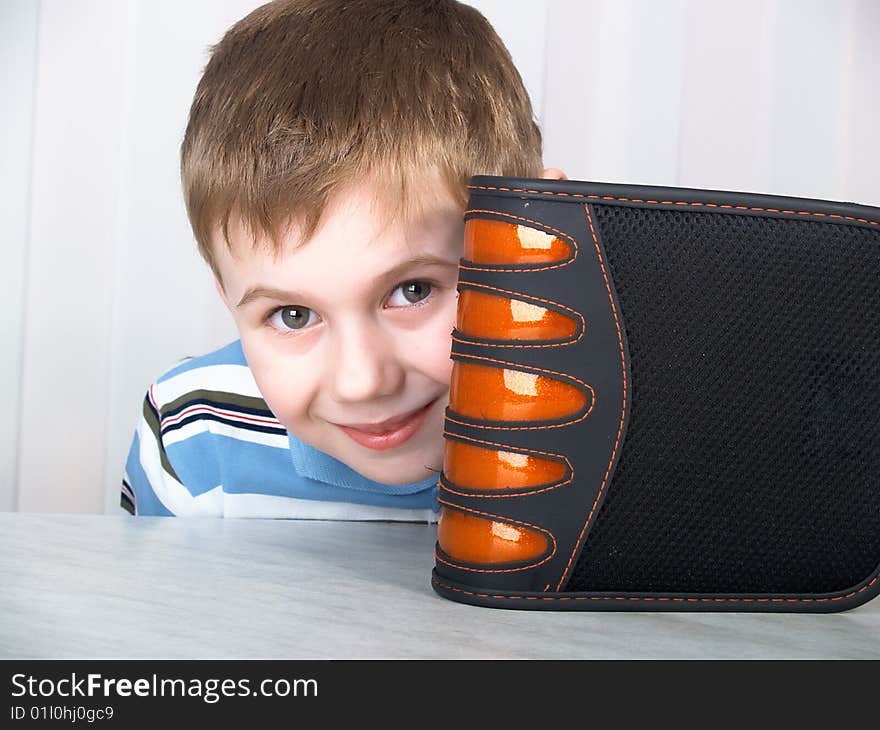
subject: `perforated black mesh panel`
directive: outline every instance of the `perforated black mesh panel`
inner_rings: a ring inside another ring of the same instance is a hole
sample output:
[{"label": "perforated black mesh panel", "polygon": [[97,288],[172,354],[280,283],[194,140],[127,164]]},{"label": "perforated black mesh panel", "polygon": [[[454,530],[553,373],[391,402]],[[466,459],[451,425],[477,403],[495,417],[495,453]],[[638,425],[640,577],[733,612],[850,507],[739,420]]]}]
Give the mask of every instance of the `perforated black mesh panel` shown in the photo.
[{"label": "perforated black mesh panel", "polygon": [[595,206],[595,215],[619,297],[630,350],[632,375],[631,417],[620,461],[604,502],[567,586],[568,591],[602,590],[700,592],[822,592],[848,588],[868,576],[880,559],[880,231],[805,220],[759,218],[741,215]]}]

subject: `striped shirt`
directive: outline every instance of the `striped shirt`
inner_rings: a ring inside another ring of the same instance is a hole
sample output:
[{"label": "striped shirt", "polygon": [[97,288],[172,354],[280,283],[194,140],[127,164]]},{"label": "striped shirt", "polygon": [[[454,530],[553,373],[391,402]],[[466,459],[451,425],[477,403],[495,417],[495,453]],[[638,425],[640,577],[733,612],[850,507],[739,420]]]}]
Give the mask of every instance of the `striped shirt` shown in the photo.
[{"label": "striped shirt", "polygon": [[205,356],[187,358],[167,370],[149,387],[131,444],[122,481],[121,506],[132,514],[354,520],[437,521],[437,476],[408,485],[387,485],[367,479],[344,463],[291,435],[272,413],[260,393],[244,357],[239,339]]}]

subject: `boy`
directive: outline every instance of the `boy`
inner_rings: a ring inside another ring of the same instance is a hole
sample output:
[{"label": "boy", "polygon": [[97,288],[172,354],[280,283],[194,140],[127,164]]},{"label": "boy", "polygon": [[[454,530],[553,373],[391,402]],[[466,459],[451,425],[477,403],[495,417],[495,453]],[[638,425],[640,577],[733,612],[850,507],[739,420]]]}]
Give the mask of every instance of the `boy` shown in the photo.
[{"label": "boy", "polygon": [[[443,462],[443,422],[452,365],[449,348],[456,314],[457,265],[462,252],[467,179],[478,173],[533,177],[541,174],[541,140],[527,93],[505,47],[484,18],[473,8],[448,0],[278,0],[259,7],[230,29],[213,49],[195,95],[181,151],[181,175],[188,214],[200,252],[214,274],[217,290],[235,321],[240,339],[210,354],[185,360],[163,373],[149,389],[127,461],[121,505],[135,514],[436,521],[435,483]],[[559,171],[544,170],[544,176],[563,177]]]}]

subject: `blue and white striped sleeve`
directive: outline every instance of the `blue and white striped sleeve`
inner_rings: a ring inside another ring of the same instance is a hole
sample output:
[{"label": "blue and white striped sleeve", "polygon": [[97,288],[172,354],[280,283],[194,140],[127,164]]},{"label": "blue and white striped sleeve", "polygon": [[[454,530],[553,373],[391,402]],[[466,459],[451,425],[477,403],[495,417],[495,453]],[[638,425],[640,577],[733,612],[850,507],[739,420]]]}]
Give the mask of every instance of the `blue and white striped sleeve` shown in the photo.
[{"label": "blue and white striped sleeve", "polygon": [[171,516],[175,514],[157,497],[157,489],[161,487],[157,482],[164,481],[166,477],[176,479],[176,473],[168,458],[161,436],[159,411],[154,398],[155,383],[146,392],[140,418],[132,440],[125,465],[121,488],[121,508],[133,515],[152,515]]}]

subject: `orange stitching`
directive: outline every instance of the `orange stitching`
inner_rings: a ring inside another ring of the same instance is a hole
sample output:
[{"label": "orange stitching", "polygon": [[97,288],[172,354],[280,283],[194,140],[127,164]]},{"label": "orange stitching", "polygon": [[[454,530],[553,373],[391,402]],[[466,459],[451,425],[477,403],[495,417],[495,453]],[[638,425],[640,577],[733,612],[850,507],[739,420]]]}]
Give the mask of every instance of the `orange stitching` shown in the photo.
[{"label": "orange stitching", "polygon": [[784,210],[769,208],[756,207],[682,201],[662,201],[611,196],[601,196],[593,194],[585,194],[542,191],[518,188],[496,187],[467,185],[468,189],[527,193],[597,200],[615,200],[623,202],[643,203],[661,205],[677,205],[714,208],[742,210],[822,217],[845,220],[880,226],[880,222],[851,216],[845,216],[837,214],[829,214],[806,211]]},{"label": "orange stitching", "polygon": [[449,435],[461,439],[492,446],[496,446],[506,450],[517,452],[521,452],[530,453],[553,457],[564,460],[569,469],[573,468],[565,455],[542,451],[525,447],[513,446],[497,442],[493,442],[479,439],[447,431],[444,431],[444,435]]},{"label": "orange stitching", "polygon": [[464,492],[453,489],[446,483],[443,477],[438,481],[438,485],[441,491],[466,497],[485,498],[508,498],[528,496],[552,490],[566,485],[572,482],[574,475],[570,471],[570,476],[564,480],[543,488],[504,494],[491,494],[486,490],[474,492]]},{"label": "orange stitching", "polygon": [[458,420],[446,414],[446,418],[451,422],[470,427],[497,430],[544,430],[552,428],[558,428],[580,422],[589,416],[595,405],[595,390],[583,381],[571,375],[532,366],[524,366],[495,359],[476,355],[464,355],[456,353],[457,357],[464,359],[471,359],[484,360],[501,364],[521,372],[529,372],[524,367],[553,375],[563,376],[559,379],[569,378],[575,380],[589,390],[591,397],[590,407],[579,418],[561,423],[539,426],[516,426],[512,427],[496,426],[487,426]]},{"label": "orange stitching", "polygon": [[543,229],[551,231],[564,238],[573,246],[573,252],[571,257],[561,263],[550,266],[542,267],[525,267],[505,269],[466,266],[460,263],[459,266],[462,269],[480,271],[515,272],[541,271],[550,270],[566,266],[574,262],[578,255],[579,251],[577,243],[573,237],[568,234],[546,225],[538,221],[527,218],[497,211],[477,209],[470,209],[465,211],[464,215],[475,213],[485,213],[497,216],[509,218],[530,223]]},{"label": "orange stitching", "polygon": [[572,482],[574,478],[574,469],[567,457],[561,454],[511,446],[505,444],[478,439],[450,432],[444,429],[443,436],[450,436],[464,440],[496,447],[502,450],[518,453],[527,452],[544,456],[555,457],[564,461],[569,475],[565,480],[550,485],[546,487],[507,494],[491,494],[486,490],[479,490],[475,492],[463,492],[452,489],[445,482],[445,475],[441,473],[438,483],[440,490],[463,496],[482,498],[501,498],[518,497],[536,494],[556,489]]},{"label": "orange stitching", "polygon": [[764,603],[819,603],[839,601],[854,597],[872,587],[880,577],[876,575],[871,581],[860,589],[843,595],[826,598],[802,598],[780,597],[768,598],[730,598],[710,597],[698,598],[683,596],[662,597],[654,596],[613,596],[609,595],[589,596],[572,595],[568,596],[527,596],[518,594],[504,595],[472,592],[449,585],[432,576],[432,582],[449,590],[476,597],[500,599],[534,599],[546,601],[573,601],[586,600],[601,601],[606,600],[629,601],[686,602],[695,603],[699,602]]},{"label": "orange stitching", "polygon": [[529,348],[537,348],[560,347],[576,344],[583,336],[583,331],[576,339],[565,341],[560,343],[544,344],[529,344],[525,345],[519,344],[507,344],[504,342],[483,342],[478,340],[462,339],[452,335],[452,340],[463,344],[474,345],[479,345],[487,347],[504,348],[516,348],[520,349]]},{"label": "orange stitching", "polygon": [[535,348],[558,347],[573,345],[581,340],[585,332],[585,320],[580,312],[554,301],[510,290],[503,289],[489,285],[465,281],[460,282],[467,288],[471,287],[487,289],[514,296],[522,301],[530,299],[552,305],[564,309],[579,318],[581,326],[578,336],[574,339],[569,339],[559,343],[537,344],[503,344],[509,341],[483,342],[467,339],[460,339],[453,334],[452,339],[463,344],[476,344],[491,347],[518,348]]},{"label": "orange stitching", "polygon": [[438,502],[451,508],[476,514],[509,524],[517,524],[529,527],[549,537],[552,543],[552,550],[545,558],[538,562],[517,568],[503,569],[481,569],[465,567],[459,564],[445,560],[435,553],[435,559],[459,570],[484,573],[498,573],[517,572],[534,568],[539,566],[551,559],[555,555],[557,544],[554,536],[549,530],[530,523],[477,510],[454,504],[438,498]]},{"label": "orange stitching", "polygon": [[613,463],[619,446],[624,424],[628,394],[627,390],[626,365],[621,328],[605,266],[589,209],[589,204],[584,204],[584,208],[587,218],[612,308],[617,332],[621,359],[623,383],[623,395],[622,408],[618,430],[612,454],[601,485],[590,511],[558,583],[556,589],[560,590],[562,584],[566,577],[578,548],[600,500],[608,481]]}]

